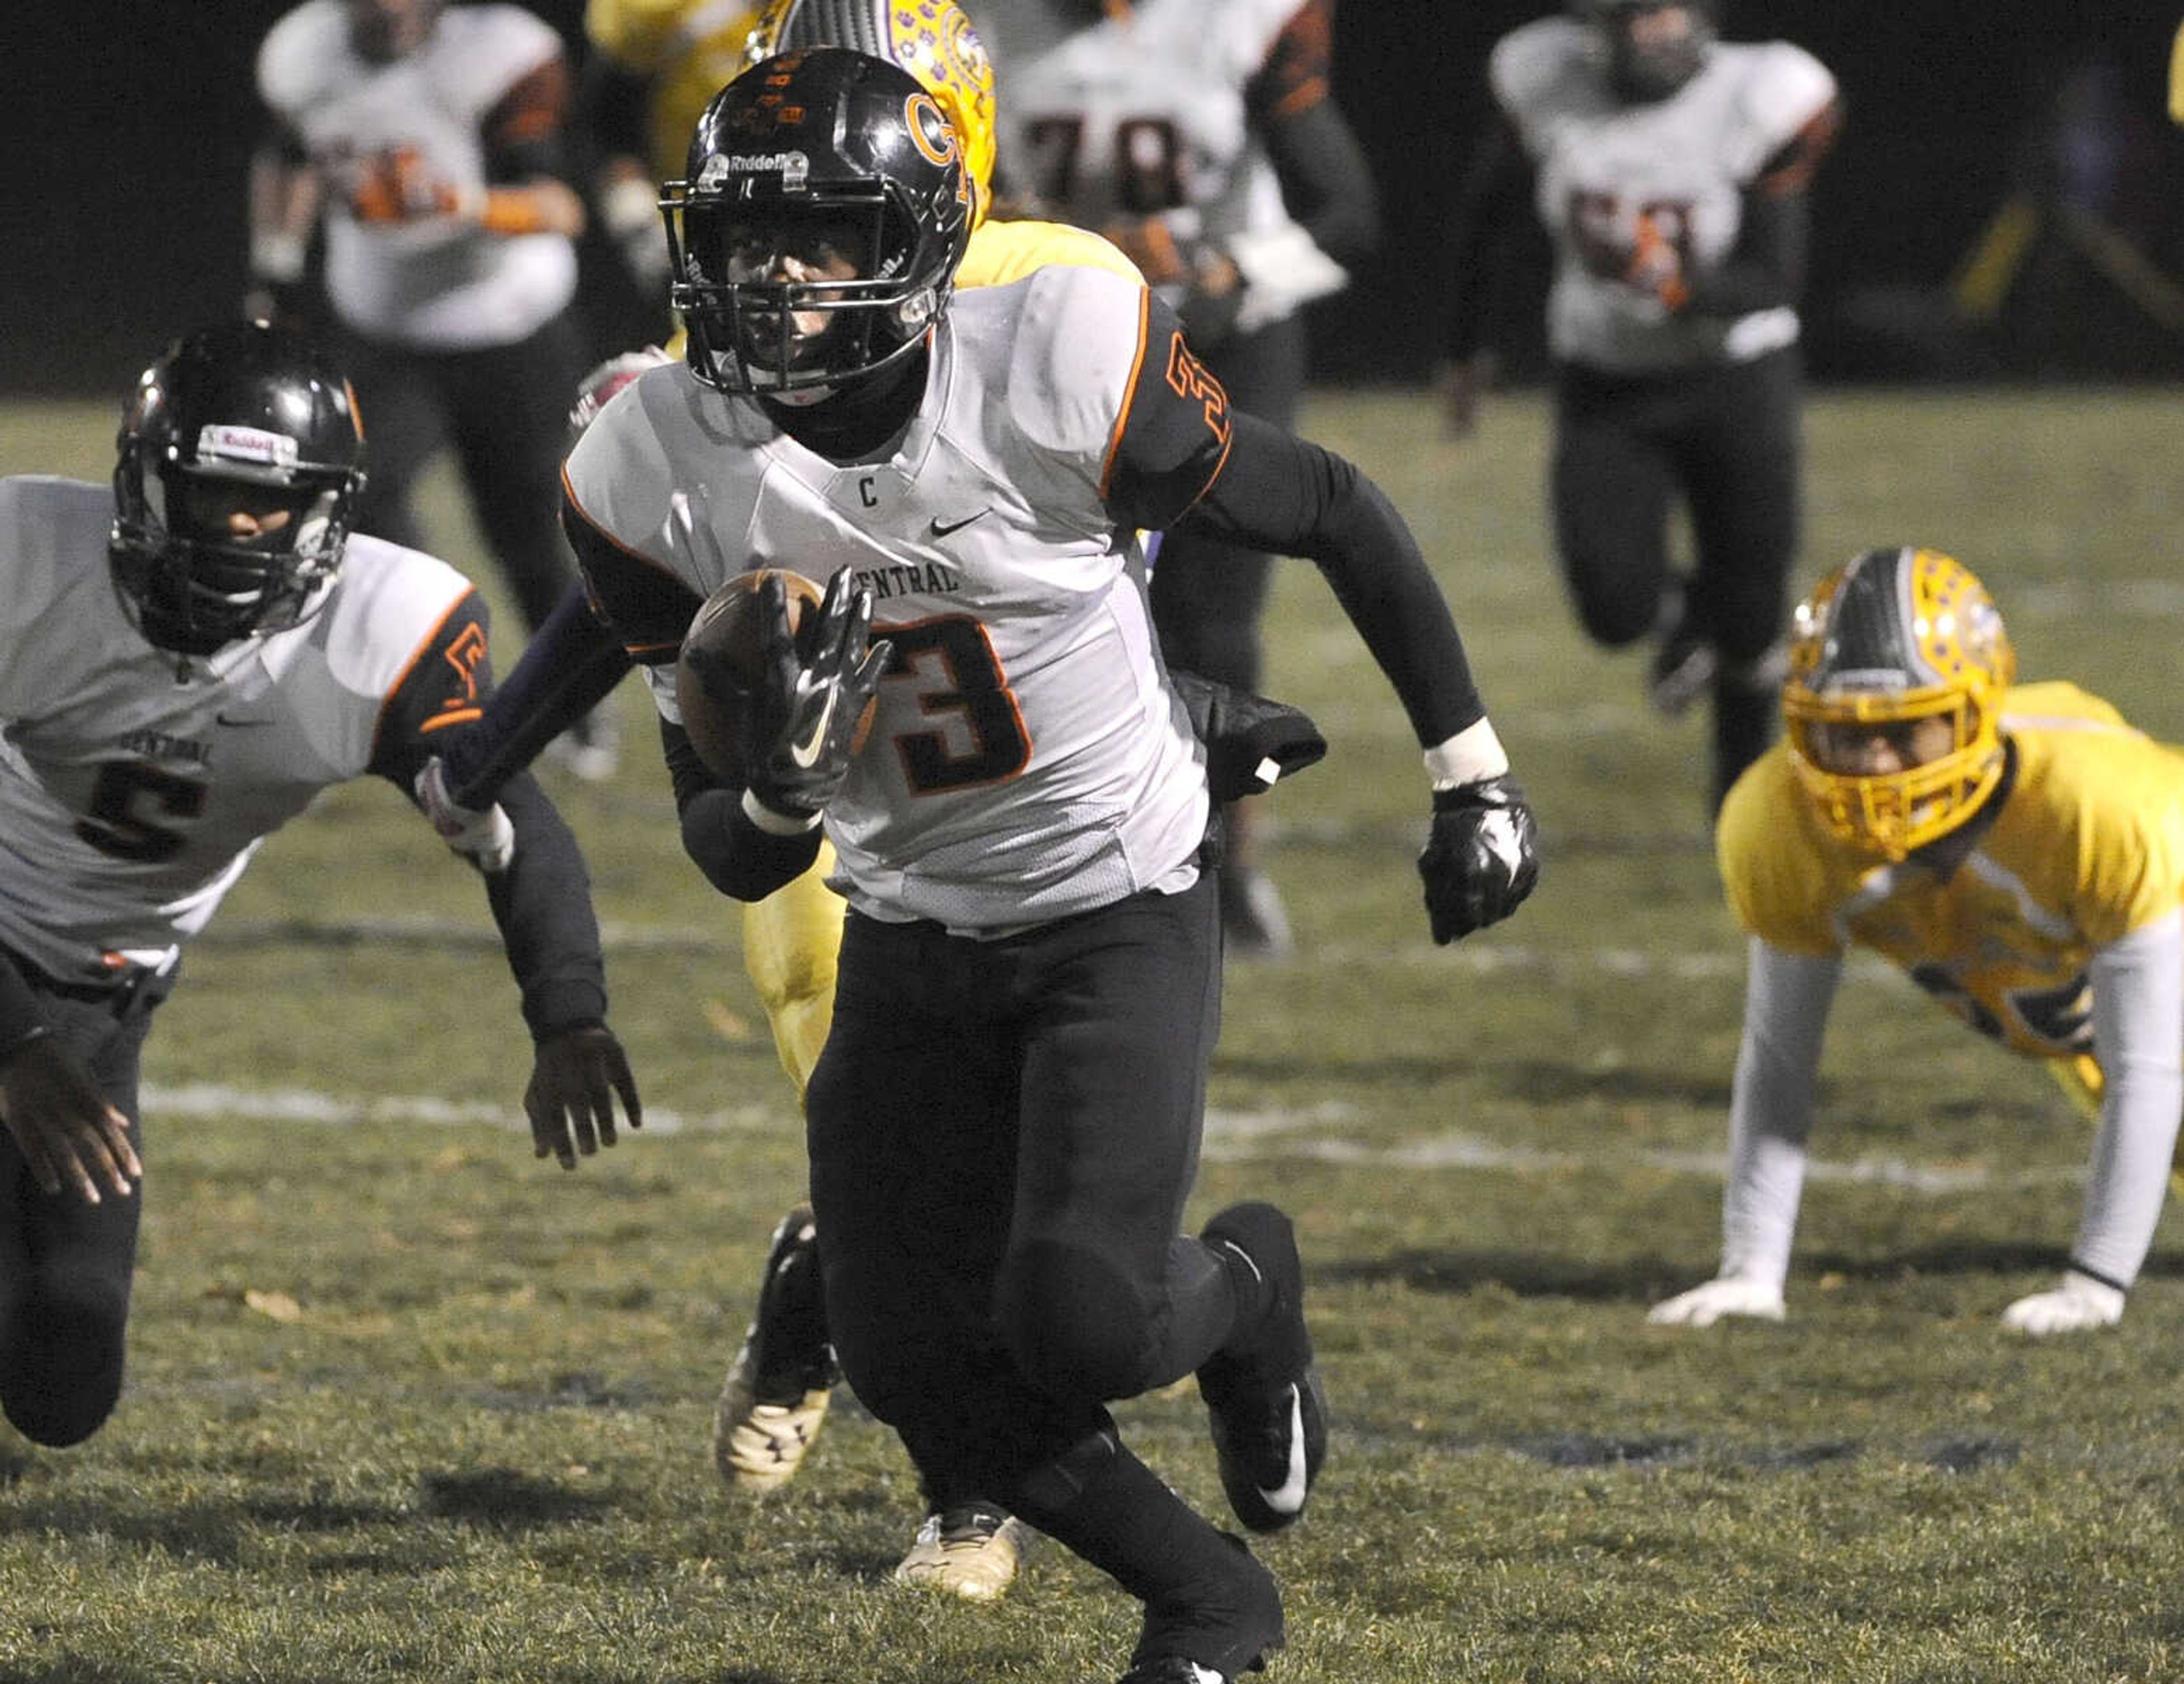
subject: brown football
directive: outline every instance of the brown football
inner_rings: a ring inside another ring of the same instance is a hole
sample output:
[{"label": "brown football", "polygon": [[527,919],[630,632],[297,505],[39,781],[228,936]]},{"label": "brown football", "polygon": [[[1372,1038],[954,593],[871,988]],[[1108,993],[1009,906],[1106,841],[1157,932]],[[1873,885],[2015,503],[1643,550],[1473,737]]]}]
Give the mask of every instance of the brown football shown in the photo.
[{"label": "brown football", "polygon": [[687,658],[694,648],[720,658],[745,689],[755,689],[765,678],[763,625],[758,586],[769,573],[777,573],[787,585],[791,623],[801,642],[808,621],[822,599],[822,588],[810,578],[789,570],[760,568],[731,577],[702,604],[686,632],[676,666],[675,694],[684,728],[699,756],[716,775],[733,783],[744,782],[736,744],[737,723],[732,699],[710,694]]}]

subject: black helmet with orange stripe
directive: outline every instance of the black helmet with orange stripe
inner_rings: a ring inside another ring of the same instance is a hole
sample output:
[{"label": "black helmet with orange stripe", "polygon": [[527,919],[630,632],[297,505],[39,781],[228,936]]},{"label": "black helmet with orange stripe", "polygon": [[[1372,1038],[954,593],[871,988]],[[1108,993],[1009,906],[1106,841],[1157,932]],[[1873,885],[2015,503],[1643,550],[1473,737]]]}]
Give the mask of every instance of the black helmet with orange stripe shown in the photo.
[{"label": "black helmet with orange stripe", "polygon": [[688,363],[698,379],[719,390],[808,404],[905,360],[944,312],[970,231],[973,193],[957,135],[937,99],[916,78],[889,60],[840,48],[778,54],[742,73],[709,103],[690,147],[687,177],[662,189],[671,259],[671,301],[687,326]]}]

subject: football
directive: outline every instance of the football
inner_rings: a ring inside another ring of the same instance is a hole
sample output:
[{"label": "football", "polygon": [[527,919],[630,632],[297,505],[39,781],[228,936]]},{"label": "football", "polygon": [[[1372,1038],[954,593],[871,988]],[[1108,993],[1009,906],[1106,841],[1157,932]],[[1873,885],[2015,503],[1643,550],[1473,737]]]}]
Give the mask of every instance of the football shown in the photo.
[{"label": "football", "polygon": [[759,568],[730,577],[700,607],[685,633],[675,669],[675,695],[685,731],[699,757],[718,778],[738,784],[744,782],[737,747],[737,724],[733,700],[709,691],[690,663],[692,650],[718,658],[744,690],[755,689],[765,680],[764,637],[758,586],[770,573],[780,576],[787,585],[791,624],[803,649],[806,629],[822,599],[822,588],[810,578],[789,570]]}]

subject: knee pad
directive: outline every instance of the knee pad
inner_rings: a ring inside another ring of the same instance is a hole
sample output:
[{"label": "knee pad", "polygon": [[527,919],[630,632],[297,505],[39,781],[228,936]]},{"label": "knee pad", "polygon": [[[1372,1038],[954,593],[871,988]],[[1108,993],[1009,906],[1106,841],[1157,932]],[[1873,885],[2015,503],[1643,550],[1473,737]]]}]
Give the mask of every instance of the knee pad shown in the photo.
[{"label": "knee pad", "polygon": [[0,1346],[0,1411],[25,1437],[47,1447],[66,1447],[91,1437],[111,1414],[120,1395],[123,1375],[125,1300],[79,1295],[23,1303]]},{"label": "knee pad", "polygon": [[1146,1386],[1155,1342],[1139,1285],[1126,1269],[1100,1252],[1067,1241],[1041,1239],[1020,1248],[1005,1262],[996,1291],[1002,1335],[1020,1366],[1034,1384],[1061,1397],[1112,1399],[1135,1396]]}]

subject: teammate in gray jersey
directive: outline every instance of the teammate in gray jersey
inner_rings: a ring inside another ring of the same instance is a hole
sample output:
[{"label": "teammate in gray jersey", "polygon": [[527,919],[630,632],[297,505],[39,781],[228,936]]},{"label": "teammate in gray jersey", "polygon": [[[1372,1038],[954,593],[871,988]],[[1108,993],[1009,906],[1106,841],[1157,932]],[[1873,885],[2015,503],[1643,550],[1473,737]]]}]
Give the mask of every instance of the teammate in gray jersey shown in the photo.
[{"label": "teammate in gray jersey", "polygon": [[[1091,0],[1018,0],[982,13],[1006,97],[998,101],[1000,169],[1007,184],[1050,215],[1100,231],[1129,254],[1162,299],[1177,309],[1193,345],[1238,410],[1294,430],[1307,368],[1304,304],[1338,290],[1381,238],[1375,185],[1363,149],[1330,94],[1334,0],[1139,0],[1127,7]],[[1261,626],[1273,558],[1245,549],[1196,556],[1217,540],[1199,533],[1166,534],[1161,553],[1178,565],[1155,567],[1150,601],[1164,657],[1173,667],[1250,692],[1263,684]],[[1219,884],[1228,956],[1282,959],[1295,945],[1282,896],[1258,860],[1252,802],[1227,804]]]},{"label": "teammate in gray jersey", "polygon": [[[1488,376],[1497,281],[1514,268],[1505,248],[1529,200],[1555,248],[1546,327],[1557,376],[1551,496],[1557,550],[1584,630],[1602,646],[1620,648],[1658,633],[1648,689],[1655,705],[1670,715],[1711,695],[1713,806],[1773,737],[1787,587],[1799,538],[1802,378],[1797,343],[1808,239],[1807,188],[1838,126],[1835,79],[1813,56],[1789,42],[1730,43],[1716,40],[1714,0],[1573,0],[1573,14],[1526,24],[1498,42],[1489,64],[1498,123],[1474,162],[1457,211],[1446,392],[1452,430],[1468,433]],[[1688,510],[1695,552],[1688,579],[1678,582],[1669,559],[1669,509],[1679,498]]]},{"label": "teammate in gray jersey", "polygon": [[[324,304],[341,357],[373,419],[375,467],[359,514],[359,530],[410,546],[422,543],[414,489],[434,455],[452,449],[484,538],[530,633],[543,626],[574,572],[554,519],[567,404],[592,354],[576,301],[584,205],[566,181],[571,76],[560,37],[545,20],[521,5],[421,0],[304,0],[269,30],[257,55],[257,83],[273,130],[252,164],[251,248],[258,295],[289,305],[298,299],[314,230],[322,236]],[[614,712],[605,705],[575,727],[554,753],[581,777],[604,778],[614,767]]]},{"label": "teammate in gray jersey", "polygon": [[[438,730],[474,716],[490,685],[484,611],[467,581],[431,556],[349,533],[363,473],[363,438],[346,380],[305,343],[264,324],[236,321],[186,336],[147,371],[123,413],[113,486],[28,475],[0,484],[0,1410],[32,1441],[68,1446],[96,1432],[118,1401],[145,1166],[137,1100],[139,1058],[153,1011],[173,987],[183,947],[206,923],[268,835],[330,785],[375,772],[410,793]],[[640,1104],[622,1050],[608,1027],[598,930],[574,838],[532,782],[520,778],[448,841],[480,867],[537,1050],[526,1104],[537,1151],[567,1166],[616,1138],[615,1099],[637,1127]]]},{"label": "teammate in gray jersey", "polygon": [[[1449,941],[1513,912],[1536,880],[1535,827],[1479,700],[1449,609],[1401,516],[1354,466],[1231,408],[1166,304],[1114,270],[1046,265],[1017,281],[953,292],[972,204],[956,137],[933,96],[888,60],[822,49],[766,59],[716,95],[666,198],[686,360],[650,369],[608,401],[567,460],[564,518],[598,607],[654,683],[687,851],[724,893],[753,901],[807,869],[825,831],[849,904],[831,1031],[805,1096],[811,1187],[827,1315],[847,1380],[911,1452],[936,1509],[976,1496],[1004,1507],[1111,1574],[1145,1606],[1129,1684],[1229,1684],[1284,1641],[1281,1600],[1270,1575],[1125,1449],[1106,1405],[1196,1374],[1228,1503],[1245,1527],[1271,1532],[1297,1520],[1327,1449],[1327,1407],[1301,1307],[1302,1266],[1288,1218],[1268,1203],[1242,1203],[1184,1235],[1219,1005],[1219,906],[1204,848],[1212,817],[1205,754],[1153,636],[1139,529],[1194,531],[1257,549],[1313,556],[1398,694],[1423,748],[1434,813],[1420,867],[1435,939]],[[700,605],[730,577],[766,562],[829,581],[816,637],[800,648],[773,594],[767,682],[712,700],[739,723],[741,778],[728,781],[690,748],[671,679],[682,638]]]}]

